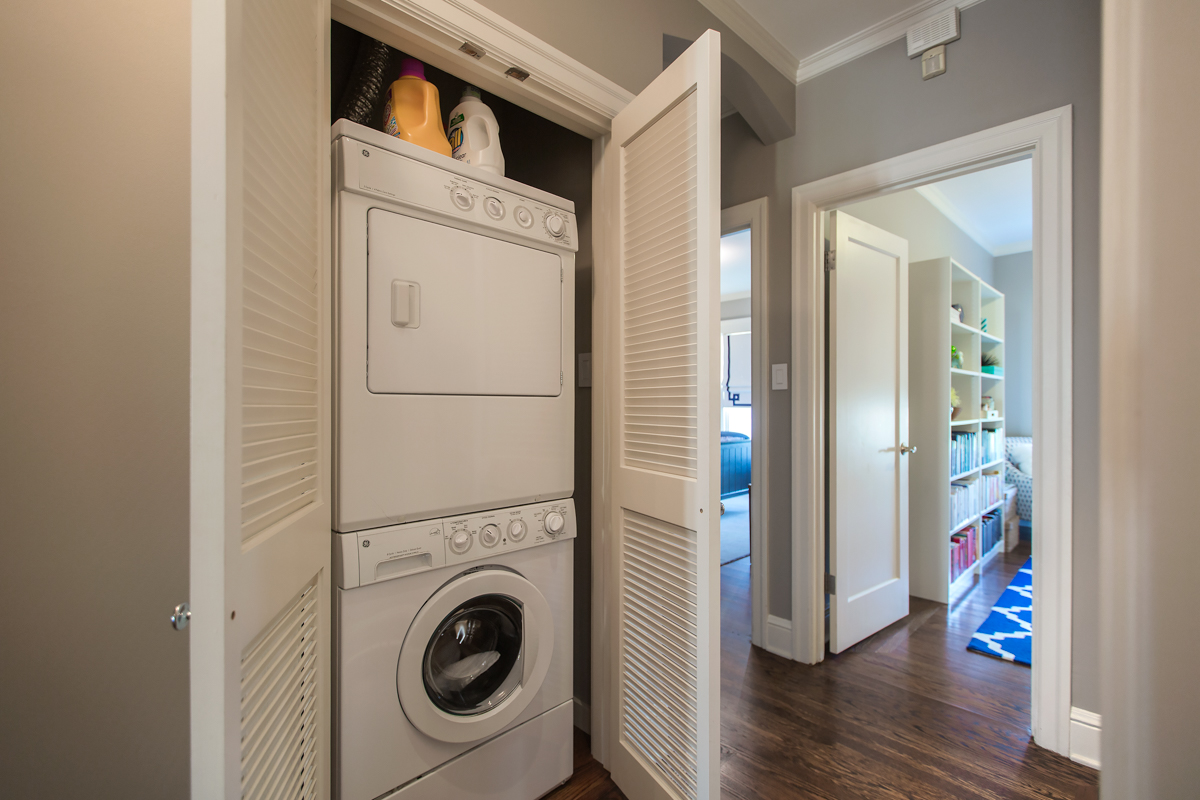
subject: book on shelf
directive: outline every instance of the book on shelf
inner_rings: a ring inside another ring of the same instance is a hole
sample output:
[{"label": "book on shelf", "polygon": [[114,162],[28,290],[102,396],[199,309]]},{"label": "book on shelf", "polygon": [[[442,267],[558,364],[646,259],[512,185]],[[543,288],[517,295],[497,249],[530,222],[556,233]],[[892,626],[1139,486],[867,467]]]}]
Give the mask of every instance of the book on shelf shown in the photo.
[{"label": "book on shelf", "polygon": [[974,476],[953,481],[950,486],[950,517],[952,525],[958,525],[979,513],[982,508],[981,502],[982,496],[981,491],[982,483],[978,477]]},{"label": "book on shelf", "polygon": [[982,473],[980,479],[982,487],[981,494],[981,508],[989,507],[1002,501],[1004,496],[1004,481],[1003,476],[998,469],[991,469]]},{"label": "book on shelf", "polygon": [[981,464],[989,464],[1003,459],[1005,450],[1004,437],[1004,431],[1001,427],[997,429],[986,429],[982,431],[980,444],[981,448]]},{"label": "book on shelf", "polygon": [[977,534],[975,526],[969,526],[951,536],[951,578],[952,582],[973,566],[976,560],[976,540]]}]

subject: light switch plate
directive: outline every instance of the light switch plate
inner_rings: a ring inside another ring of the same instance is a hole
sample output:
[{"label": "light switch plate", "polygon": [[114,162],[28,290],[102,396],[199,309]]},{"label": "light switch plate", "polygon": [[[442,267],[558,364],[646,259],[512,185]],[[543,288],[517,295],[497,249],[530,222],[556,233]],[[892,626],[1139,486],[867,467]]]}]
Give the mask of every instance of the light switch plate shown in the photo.
[{"label": "light switch plate", "polygon": [[771,369],[771,386],[772,390],[788,390],[788,366],[785,362],[781,364],[772,364]]},{"label": "light switch plate", "polygon": [[590,388],[592,385],[592,353],[580,353],[577,358],[577,386],[580,388]]}]

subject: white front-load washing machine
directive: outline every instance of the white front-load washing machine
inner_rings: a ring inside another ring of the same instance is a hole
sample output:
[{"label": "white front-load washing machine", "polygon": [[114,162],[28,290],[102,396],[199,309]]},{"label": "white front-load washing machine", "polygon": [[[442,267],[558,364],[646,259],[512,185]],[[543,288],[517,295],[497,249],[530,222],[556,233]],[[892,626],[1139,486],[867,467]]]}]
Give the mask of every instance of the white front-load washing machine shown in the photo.
[{"label": "white front-load washing machine", "polygon": [[572,771],[572,557],[576,527],[573,502],[568,499],[335,536],[335,795],[338,800],[443,800],[534,800],[568,779]]}]

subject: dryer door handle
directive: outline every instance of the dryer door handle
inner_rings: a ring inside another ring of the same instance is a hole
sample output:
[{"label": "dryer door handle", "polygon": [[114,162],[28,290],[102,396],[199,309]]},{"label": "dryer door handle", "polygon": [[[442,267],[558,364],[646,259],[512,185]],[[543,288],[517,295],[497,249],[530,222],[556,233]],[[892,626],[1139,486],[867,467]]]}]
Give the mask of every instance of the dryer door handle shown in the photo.
[{"label": "dryer door handle", "polygon": [[420,285],[414,282],[399,280],[393,280],[392,285],[392,324],[397,327],[406,328],[418,328],[420,324]]}]

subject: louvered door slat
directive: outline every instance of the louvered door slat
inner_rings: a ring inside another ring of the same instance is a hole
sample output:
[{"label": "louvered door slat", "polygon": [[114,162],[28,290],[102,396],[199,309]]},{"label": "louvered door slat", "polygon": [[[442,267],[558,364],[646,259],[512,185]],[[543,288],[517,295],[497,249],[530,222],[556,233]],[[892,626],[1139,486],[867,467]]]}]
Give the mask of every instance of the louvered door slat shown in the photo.
[{"label": "louvered door slat", "polygon": [[[243,123],[244,170],[243,181],[243,300],[247,312],[243,319],[243,443],[274,442],[272,460],[263,461],[261,453],[243,449],[242,514],[243,536],[250,537],[314,502],[321,465],[306,434],[317,433],[322,417],[316,383],[320,368],[317,346],[319,313],[320,182],[311,140],[318,99],[308,80],[296,80],[295,68],[312,63],[314,40],[312,12],[282,0],[252,0],[245,5],[245,36],[255,45],[246,49],[245,113]],[[279,450],[292,443],[296,450]]]},{"label": "louvered door slat", "polygon": [[241,661],[241,781],[243,797],[258,800],[273,797],[299,798],[309,796],[309,789],[314,782],[313,761],[318,737],[315,699],[317,687],[317,643],[320,637],[317,590],[319,579],[314,577],[243,654]]}]

